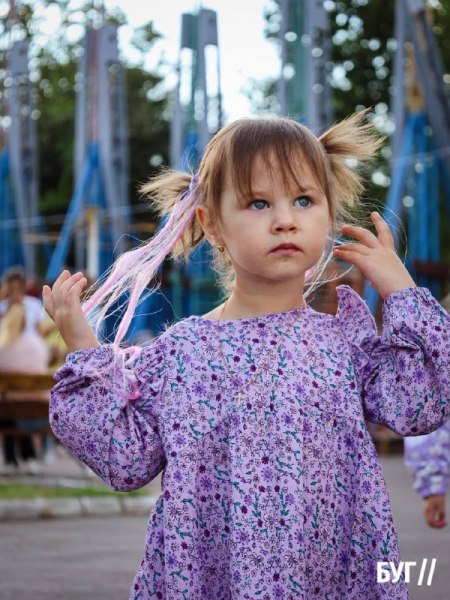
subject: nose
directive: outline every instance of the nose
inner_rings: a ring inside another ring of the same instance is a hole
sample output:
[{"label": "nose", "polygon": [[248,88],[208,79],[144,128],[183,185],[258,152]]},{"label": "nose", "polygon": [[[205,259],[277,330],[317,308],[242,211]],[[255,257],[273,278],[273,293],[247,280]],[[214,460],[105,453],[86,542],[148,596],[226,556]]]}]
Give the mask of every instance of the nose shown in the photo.
[{"label": "nose", "polygon": [[299,229],[295,219],[294,212],[291,207],[282,205],[278,207],[274,210],[273,217],[273,229],[275,232],[288,231],[295,232]]}]

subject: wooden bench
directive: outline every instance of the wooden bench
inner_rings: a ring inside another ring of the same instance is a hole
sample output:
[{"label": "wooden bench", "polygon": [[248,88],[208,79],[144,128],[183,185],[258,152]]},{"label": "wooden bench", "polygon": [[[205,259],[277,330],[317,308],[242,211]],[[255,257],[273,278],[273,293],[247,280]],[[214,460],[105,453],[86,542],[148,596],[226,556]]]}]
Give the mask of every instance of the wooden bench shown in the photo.
[{"label": "wooden bench", "polygon": [[12,434],[17,435],[28,435],[32,433],[52,433],[48,419],[50,390],[56,384],[52,373],[37,374],[18,372],[0,372],[0,433],[4,435]]}]

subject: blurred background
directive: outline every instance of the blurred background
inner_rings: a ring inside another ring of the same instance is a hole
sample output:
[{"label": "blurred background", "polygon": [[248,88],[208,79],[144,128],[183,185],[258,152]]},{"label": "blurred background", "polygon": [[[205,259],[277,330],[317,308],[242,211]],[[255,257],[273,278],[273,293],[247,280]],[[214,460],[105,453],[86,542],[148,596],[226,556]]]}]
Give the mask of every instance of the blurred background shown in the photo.
[{"label": "blurred background", "polygon": [[[450,303],[450,36],[450,0],[247,0],[244,7],[235,0],[224,3],[173,0],[165,5],[118,0],[37,0],[30,2],[0,0],[0,277],[0,347],[0,369],[5,373],[18,364],[22,372],[52,374],[65,360],[67,348],[41,305],[42,285],[51,285],[63,270],[84,271],[91,289],[121,253],[151,237],[159,226],[151,205],[139,194],[139,186],[164,166],[195,170],[210,138],[223,126],[236,118],[275,114],[288,115],[306,124],[317,134],[353,112],[372,107],[369,119],[387,139],[371,172],[358,215],[370,228],[369,213],[377,209],[391,225],[398,251],[417,284],[428,287],[446,308]],[[126,344],[148,342],[168,324],[188,315],[206,313],[221,300],[206,242],[199,245],[187,266],[167,259],[157,275],[159,292],[142,299],[125,337]],[[382,301],[357,268],[333,258],[325,277],[330,281],[314,290],[309,300],[314,309],[334,314],[337,307],[336,285],[348,284],[363,296],[381,328]],[[103,322],[99,342],[111,342],[126,305],[126,293],[112,315]],[[372,432],[380,444],[387,444],[395,435],[374,425]]]},{"label": "blurred background", "polygon": [[[190,2],[175,0],[164,6],[132,1],[37,0],[33,2],[0,2],[0,111],[0,183],[1,237],[0,274],[13,265],[24,265],[33,295],[40,295],[43,283],[51,284],[64,268],[83,271],[93,283],[120,253],[151,236],[158,226],[150,206],[139,197],[139,186],[164,165],[195,167],[208,140],[220,127],[239,117],[285,113],[307,124],[316,134],[354,111],[373,106],[371,120],[388,139],[370,176],[364,202],[368,214],[373,209],[381,211],[395,232],[398,250],[417,282],[428,287],[439,300],[449,292],[450,178],[449,39],[450,1],[383,0],[248,0],[244,7],[235,2]],[[187,268],[169,262],[162,271],[162,293],[148,298],[139,308],[127,335],[130,344],[162,329],[167,321],[209,311],[220,296],[210,269],[207,247],[200,247]],[[335,259],[329,277],[349,271],[339,283],[350,283],[362,294],[379,321],[381,304],[374,290],[347,264]],[[328,313],[336,310],[335,282],[318,289],[312,304]],[[104,340],[111,340],[115,322],[105,322]]]},{"label": "blurred background", "polygon": [[[30,588],[15,556],[24,555],[35,598],[111,598],[112,589],[126,592],[140,554],[141,524],[128,517],[125,533],[115,529],[115,517],[87,525],[16,526],[14,519],[147,513],[160,488],[159,478],[127,504],[120,494],[109,490],[54,441],[48,422],[48,400],[55,370],[63,364],[68,350],[42,306],[42,285],[51,285],[63,270],[83,271],[92,286],[121,253],[149,238],[160,226],[150,205],[139,194],[139,186],[164,166],[195,169],[210,138],[223,126],[237,118],[276,114],[288,115],[306,124],[317,134],[353,112],[372,107],[369,118],[387,139],[371,172],[358,216],[366,220],[371,210],[378,210],[391,226],[399,254],[418,285],[426,286],[450,312],[450,0],[255,0],[142,2],[137,0],[38,0],[25,2],[0,0],[0,440],[0,520],[12,521],[2,529],[3,549],[0,571],[2,597],[29,598]],[[140,304],[125,339],[128,344],[147,342],[169,323],[186,316],[208,312],[221,300],[206,244],[199,245],[187,266],[167,260],[158,274],[161,289]],[[423,526],[418,499],[404,502],[413,492],[401,459],[403,440],[388,429],[369,424],[388,482],[405,559],[438,556],[438,581],[432,591],[414,589],[412,598],[447,598],[448,542]],[[316,289],[309,300],[314,309],[334,314],[337,307],[336,285],[346,283],[363,296],[380,327],[382,301],[357,269],[336,258],[330,263],[327,283]],[[64,564],[56,586],[54,566],[81,556],[82,535],[101,556],[106,545],[118,550],[105,565],[87,558],[77,575]],[[120,312],[105,321],[100,342],[112,342]],[[98,573],[104,566],[113,579],[98,581]],[[127,563],[119,549],[127,547]]]},{"label": "blurred background", "polygon": [[[7,372],[18,361],[27,372],[51,373],[64,362],[67,349],[42,308],[41,295],[43,283],[51,285],[63,270],[83,271],[92,287],[120,254],[151,237],[160,225],[149,203],[139,195],[139,186],[164,166],[195,170],[210,138],[223,126],[236,118],[273,114],[288,115],[306,124],[317,134],[353,112],[372,107],[369,118],[387,139],[371,172],[358,214],[364,220],[372,210],[379,210],[391,226],[398,251],[418,285],[426,286],[445,307],[449,304],[450,238],[450,0],[248,0],[243,7],[237,1],[204,3],[175,0],[165,5],[118,0],[37,0],[30,2],[0,0],[0,277],[0,315],[5,317],[14,303],[22,305],[25,332],[41,342],[41,362],[28,363],[26,348],[17,341],[15,356],[10,344],[21,334],[17,312],[0,321],[7,359],[1,368]],[[186,316],[208,312],[220,299],[206,242],[199,245],[187,266],[167,259],[156,278],[161,284],[158,292],[142,299],[125,338],[127,344],[146,342],[171,322]],[[309,300],[314,309],[334,314],[337,307],[336,285],[347,283],[363,296],[380,327],[382,301],[357,268],[334,258],[325,277],[330,281],[316,289]],[[126,305],[121,299],[115,316],[104,320],[99,342],[110,343]]]}]

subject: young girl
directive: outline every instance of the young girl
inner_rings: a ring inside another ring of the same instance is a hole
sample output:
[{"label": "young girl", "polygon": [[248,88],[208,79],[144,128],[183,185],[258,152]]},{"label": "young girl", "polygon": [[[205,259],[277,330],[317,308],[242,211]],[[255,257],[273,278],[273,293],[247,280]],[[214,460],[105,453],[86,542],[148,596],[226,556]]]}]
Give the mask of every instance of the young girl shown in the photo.
[{"label": "young girl", "polygon": [[[318,139],[304,126],[288,118],[240,119],[221,130],[207,146],[197,175],[166,171],[146,186],[162,213],[171,214],[164,228],[149,243],[120,257],[103,286],[81,308],[80,295],[86,282],[81,274],[62,273],[52,288],[43,290],[46,309],[58,326],[71,352],[56,374],[49,414],[56,437],[115,490],[139,489],[163,471],[162,492],[149,518],[145,552],[132,586],[130,599],[204,600],[289,599],[368,600],[409,597],[404,579],[377,583],[377,561],[398,564],[400,557],[387,489],[365,419],[382,424],[405,436],[431,433],[450,417],[449,317],[426,288],[417,287],[396,253],[389,227],[376,212],[371,215],[379,237],[363,227],[346,226],[341,229],[359,241],[332,248],[347,206],[354,204],[361,189],[361,177],[351,164],[365,164],[381,143],[361,113],[332,127]],[[145,348],[118,348],[142,291],[167,253],[187,256],[205,235],[211,245],[228,295],[225,303],[203,316],[193,316],[176,323]],[[336,316],[319,313],[305,303],[305,284],[317,280],[333,254],[358,266],[384,299],[382,336],[378,336],[375,323],[364,301],[348,286],[338,286],[339,307]],[[106,310],[126,291],[130,291],[128,307],[113,344],[99,344],[90,324],[101,322]]]}]

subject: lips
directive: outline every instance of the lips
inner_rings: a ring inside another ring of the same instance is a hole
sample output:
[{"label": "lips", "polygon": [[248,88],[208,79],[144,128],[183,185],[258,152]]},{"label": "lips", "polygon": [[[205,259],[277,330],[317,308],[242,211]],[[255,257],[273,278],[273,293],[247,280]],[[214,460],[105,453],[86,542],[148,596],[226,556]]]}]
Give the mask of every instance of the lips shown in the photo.
[{"label": "lips", "polygon": [[299,250],[298,246],[292,243],[283,243],[276,247],[277,248],[272,249],[272,253],[273,252],[280,250]]}]

